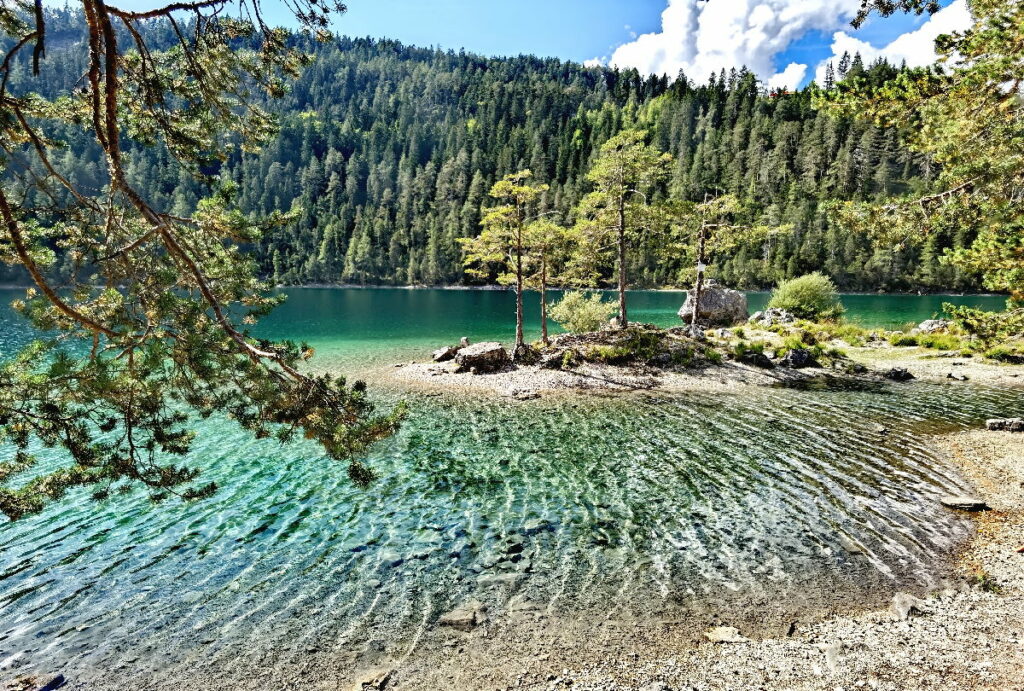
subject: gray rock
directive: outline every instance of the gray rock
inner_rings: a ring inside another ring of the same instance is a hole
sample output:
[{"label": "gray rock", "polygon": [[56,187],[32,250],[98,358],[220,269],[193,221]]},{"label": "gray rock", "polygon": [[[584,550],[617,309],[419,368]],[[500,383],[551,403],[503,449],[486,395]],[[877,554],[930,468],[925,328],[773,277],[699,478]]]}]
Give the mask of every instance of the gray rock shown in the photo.
[{"label": "gray rock", "polygon": [[[746,295],[744,293],[710,284],[702,292],[700,301],[698,318],[700,322],[709,324],[730,326],[747,321],[749,315]],[[689,290],[685,301],[678,314],[685,323],[691,323],[693,312],[693,291]]]},{"label": "gray rock", "polygon": [[952,373],[947,374],[947,378],[950,379],[963,382],[968,381],[968,377],[964,375],[958,373],[954,373],[950,372]]},{"label": "gray rock", "polygon": [[952,325],[951,321],[943,319],[931,319],[922,322],[917,326],[917,330],[922,333],[933,333],[947,330]]},{"label": "gray rock", "polygon": [[546,519],[533,519],[526,522],[523,527],[523,534],[530,536],[536,535],[542,532],[554,531],[554,526]]},{"label": "gray rock", "polygon": [[887,379],[894,381],[901,382],[909,381],[915,379],[914,375],[905,368],[892,368],[882,375]]},{"label": "gray rock", "polygon": [[791,324],[796,321],[796,317],[786,310],[779,308],[771,308],[755,313],[749,320],[750,323],[760,326],[768,327],[780,324]]},{"label": "gray rock", "polygon": [[380,554],[381,563],[384,565],[392,568],[397,567],[404,563],[404,558],[397,551],[390,549],[385,549]]},{"label": "gray rock", "polygon": [[749,640],[741,635],[737,628],[731,627],[717,627],[705,632],[705,637],[710,641],[714,643],[739,643],[748,642]]},{"label": "gray rock", "polygon": [[455,358],[460,349],[457,347],[451,346],[448,346],[435,350],[432,357],[433,361],[438,363],[451,361]]},{"label": "gray rock", "polygon": [[820,366],[807,349],[798,348],[790,350],[780,362],[783,367],[794,369],[817,367]]},{"label": "gray rock", "polygon": [[527,344],[524,344],[517,347],[513,353],[512,360],[516,365],[534,365],[540,360],[541,356],[540,352],[532,346]]},{"label": "gray rock", "polygon": [[487,621],[487,606],[477,601],[473,600],[440,617],[437,623],[441,626],[454,628],[458,630],[468,632]]},{"label": "gray rock", "polygon": [[470,341],[468,337],[462,337],[460,340],[460,348],[464,348],[469,346],[471,345]]},{"label": "gray rock", "polygon": [[394,673],[393,670],[383,669],[374,669],[362,673],[357,679],[354,688],[357,691],[382,691],[387,688]]},{"label": "gray rock", "polygon": [[455,358],[459,372],[487,373],[499,371],[508,367],[511,363],[508,352],[498,343],[492,342],[473,345],[460,349]]},{"label": "gray rock", "polygon": [[983,500],[977,498],[966,496],[947,496],[940,499],[942,505],[953,509],[972,512],[986,511],[991,509]]},{"label": "gray rock", "polygon": [[898,593],[894,596],[891,611],[896,618],[900,620],[905,620],[909,618],[911,614],[920,614],[924,612],[925,602],[911,595],[904,593]]},{"label": "gray rock", "polygon": [[753,352],[748,352],[739,357],[739,362],[764,369],[772,369],[776,366],[769,357],[763,353]]},{"label": "gray rock", "polygon": [[986,428],[991,431],[1024,432],[1024,418],[1010,418],[1008,419],[991,419],[986,421]]}]

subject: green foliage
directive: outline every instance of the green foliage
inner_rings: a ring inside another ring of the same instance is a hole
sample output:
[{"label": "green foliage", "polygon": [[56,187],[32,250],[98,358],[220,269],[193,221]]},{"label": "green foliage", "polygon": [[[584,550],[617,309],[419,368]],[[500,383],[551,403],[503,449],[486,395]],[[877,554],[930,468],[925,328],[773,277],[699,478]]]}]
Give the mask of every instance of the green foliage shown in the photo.
[{"label": "green foliage", "polygon": [[782,282],[773,292],[767,307],[784,309],[801,318],[814,320],[819,319],[835,319],[842,315],[845,310],[841,304],[837,290],[832,280],[820,273],[817,272]]},{"label": "green foliage", "polygon": [[732,346],[733,355],[738,359],[742,358],[749,354],[763,354],[766,345],[762,342],[747,342],[742,340]]},{"label": "green foliage", "polygon": [[598,157],[585,177],[594,189],[582,199],[575,211],[578,222],[579,243],[569,270],[576,280],[589,285],[597,278],[602,264],[613,263],[618,280],[620,325],[628,324],[626,310],[626,291],[629,285],[628,271],[630,254],[650,241],[660,226],[660,210],[652,201],[652,196],[667,178],[671,155],[662,153],[646,143],[648,133],[640,130],[626,130],[612,137],[601,146]]},{"label": "green foliage", "polygon": [[[1024,301],[1024,208],[1020,203],[1020,191],[1024,185],[1024,105],[1019,88],[1024,78],[1024,4],[1016,0],[975,0],[969,4],[974,23],[968,30],[938,37],[936,45],[941,65],[902,72],[878,84],[865,79],[849,80],[818,100],[834,114],[857,115],[883,126],[898,126],[907,148],[940,164],[938,178],[925,190],[916,190],[884,203],[850,201],[833,205],[834,220],[849,230],[872,232],[879,243],[901,251],[908,246],[925,246],[938,235],[961,234],[970,240],[942,253],[942,262],[962,272],[980,274],[986,288],[1010,292],[1015,301]],[[866,4],[866,10],[877,9],[884,15],[900,10],[920,11],[927,3],[910,0],[899,2],[875,0]]]},{"label": "green foliage", "polygon": [[663,333],[659,331],[652,331],[636,327],[630,327],[621,333],[618,339],[619,345],[627,349],[635,360],[646,361],[650,360],[663,351],[665,346],[663,339]]},{"label": "green foliage", "polygon": [[572,291],[565,294],[562,299],[550,307],[550,317],[569,333],[580,334],[597,331],[607,324],[609,318],[614,311],[614,305],[604,301],[602,295],[598,293],[589,294],[577,291]]},{"label": "green foliage", "polygon": [[992,360],[1009,364],[1024,364],[1024,343],[1019,343],[1014,346],[1006,345],[999,345],[989,349],[983,353],[984,357]]},{"label": "green foliage", "polygon": [[[66,11],[29,14],[30,3],[5,3],[0,13],[5,59],[0,91],[0,261],[16,267],[37,286],[14,307],[48,338],[0,361],[0,445],[10,456],[0,463],[0,510],[13,520],[38,511],[73,488],[90,487],[97,498],[142,485],[157,500],[173,494],[189,501],[207,496],[217,488],[200,480],[200,469],[173,462],[191,449],[195,418],[225,413],[257,438],[274,437],[283,442],[302,436],[319,441],[328,457],[347,461],[356,480],[373,474],[354,459],[372,443],[394,433],[405,411],[403,406],[384,414],[376,413],[363,383],[306,371],[313,352],[307,345],[254,338],[247,330],[281,302],[258,277],[255,261],[240,248],[298,217],[289,206],[269,211],[260,222],[237,207],[239,184],[215,171],[233,152],[254,151],[272,141],[276,122],[259,102],[284,96],[286,84],[308,60],[285,33],[246,18],[260,3],[246,3],[241,19],[221,16],[224,2],[174,4],[141,16],[99,1],[79,0],[86,22]],[[195,194],[181,208],[140,181],[133,155],[156,157]],[[305,29],[320,35],[337,3],[299,0],[292,5]],[[46,51],[47,28],[68,31],[70,25],[84,35],[67,51]],[[64,464],[42,468],[29,450],[41,447],[62,448]],[[83,63],[88,52],[88,75],[70,81],[69,62]],[[169,32],[174,17],[191,22],[188,32]],[[64,285],[52,283],[56,262],[65,262]],[[72,150],[96,164],[83,174]]]},{"label": "green foliage", "polygon": [[1024,337],[1024,309],[1020,309],[1003,312],[992,312],[964,306],[959,306],[947,303],[943,305],[943,309],[961,332],[980,342],[983,348],[989,348],[998,343],[1016,338]]},{"label": "green foliage", "polygon": [[622,364],[635,361],[635,355],[629,348],[618,345],[592,345],[587,347],[584,353],[584,360],[599,362],[606,364]]},{"label": "green foliage", "polygon": [[915,347],[919,345],[918,335],[906,333],[898,333],[891,334],[887,339],[890,345],[897,347]]},{"label": "green foliage", "polygon": [[[643,126],[651,146],[674,156],[666,181],[654,199],[703,200],[706,193],[734,195],[740,210],[730,222],[744,227],[794,225],[794,232],[769,238],[744,237],[734,248],[713,256],[710,271],[727,285],[758,289],[818,269],[846,290],[973,290],[981,286],[976,276],[939,261],[946,248],[970,245],[973,231],[952,226],[934,230],[924,242],[899,249],[873,245],[868,238],[829,221],[821,204],[828,200],[881,201],[895,194],[923,193],[938,167],[901,144],[896,128],[814,110],[812,89],[768,95],[752,73],[742,70],[699,82],[643,76],[632,70],[603,70],[532,56],[500,58],[418,48],[391,41],[343,38],[323,44],[292,34],[284,39],[313,59],[280,99],[267,98],[256,88],[247,95],[266,111],[278,115],[280,133],[261,146],[225,147],[203,172],[238,181],[237,206],[248,218],[297,211],[248,245],[259,275],[277,284],[326,283],[451,284],[497,280],[464,274],[458,238],[479,234],[482,205],[492,184],[525,167],[552,188],[539,204],[553,222],[569,224],[574,207],[591,189],[585,175],[603,143],[624,129]],[[180,216],[189,216],[208,187],[159,148],[129,144],[128,177],[146,198]],[[82,75],[81,43],[51,44],[39,80],[30,82],[31,60],[14,60],[10,83],[51,96],[74,91]],[[630,285],[649,287],[689,283],[690,259],[656,244],[632,249],[628,258]],[[73,129],[61,133],[68,145],[52,163],[81,188],[102,189],[106,167],[100,150],[84,131]],[[80,15],[54,10],[54,32],[78,36],[84,29]],[[864,65],[859,72],[875,85],[899,71],[882,62]],[[50,273],[65,279],[76,269],[74,259],[58,247]],[[139,27],[144,38],[166,46],[169,33],[157,22]],[[24,271],[0,266],[0,283],[23,283]],[[51,202],[40,190],[28,190],[26,204],[41,209]]]}]

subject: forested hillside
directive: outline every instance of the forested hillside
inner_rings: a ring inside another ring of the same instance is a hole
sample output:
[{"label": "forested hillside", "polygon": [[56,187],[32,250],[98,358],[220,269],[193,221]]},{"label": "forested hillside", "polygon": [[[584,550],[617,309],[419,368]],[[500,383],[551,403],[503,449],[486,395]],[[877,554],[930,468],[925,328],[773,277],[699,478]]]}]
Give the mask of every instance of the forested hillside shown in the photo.
[{"label": "forested hillside", "polygon": [[[751,73],[725,73],[700,85],[683,78],[669,80],[533,57],[492,59],[469,54],[414,48],[390,41],[341,39],[331,44],[309,46],[316,58],[287,95],[270,107],[280,115],[282,130],[275,143],[258,152],[235,151],[217,168],[203,171],[236,180],[241,208],[256,215],[301,206],[298,218],[264,237],[252,250],[264,274],[281,283],[465,284],[458,238],[477,234],[487,189],[505,174],[527,168],[551,188],[542,202],[555,220],[572,224],[571,209],[587,191],[585,174],[600,144],[628,125],[647,129],[655,146],[674,155],[671,179],[663,194],[698,200],[708,193],[731,192],[742,199],[745,223],[794,224],[794,234],[741,248],[730,256],[717,258],[716,277],[739,287],[756,288],[817,269],[830,274],[841,288],[853,290],[970,290],[978,281],[938,262],[944,248],[968,243],[972,238],[934,235],[922,247],[898,251],[873,248],[867,238],[845,233],[828,222],[820,205],[829,199],[876,199],[911,189],[926,189],[935,170],[898,146],[896,132],[827,116],[812,109],[812,92],[767,93]],[[131,149],[129,174],[158,207],[185,216],[202,194],[201,187],[159,148]],[[85,55],[73,17],[67,16],[51,41],[45,82],[64,88],[77,82],[85,70]],[[106,176],[99,152],[75,133],[63,133],[72,143],[58,163],[72,178],[96,190]],[[650,256],[632,271],[640,286],[678,284],[681,267],[671,258]],[[865,67],[858,58],[840,66],[838,77],[861,75],[880,80],[896,70],[885,63]],[[0,280],[15,280],[11,269]]]}]

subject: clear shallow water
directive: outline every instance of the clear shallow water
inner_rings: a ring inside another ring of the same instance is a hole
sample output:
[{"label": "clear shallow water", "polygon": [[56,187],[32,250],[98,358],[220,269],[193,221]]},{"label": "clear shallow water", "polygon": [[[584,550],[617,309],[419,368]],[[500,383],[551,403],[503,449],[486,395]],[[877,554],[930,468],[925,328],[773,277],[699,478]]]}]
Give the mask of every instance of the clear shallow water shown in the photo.
[{"label": "clear shallow water", "polygon": [[[759,389],[742,395],[642,395],[544,399],[527,403],[463,401],[445,397],[414,397],[412,418],[398,436],[376,448],[369,459],[383,477],[369,492],[351,487],[343,466],[329,462],[312,444],[282,445],[249,439],[224,420],[205,423],[191,457],[222,488],[213,499],[185,507],[173,502],[156,507],[134,493],[96,504],[81,495],[17,524],[0,524],[0,665],[67,671],[73,679],[126,665],[143,677],[171,679],[189,669],[213,665],[243,671],[272,653],[279,658],[370,645],[397,655],[410,651],[439,615],[473,596],[499,610],[513,596],[525,597],[561,614],[655,617],[702,609],[730,599],[851,602],[897,584],[926,584],[939,572],[942,556],[968,536],[969,524],[938,506],[939,495],[966,489],[959,478],[927,449],[921,433],[971,424],[1020,409],[1021,393],[973,387],[918,384],[857,391]],[[465,334],[477,338],[501,336],[507,311],[501,294],[387,291],[388,310],[374,305],[376,291],[302,291],[266,330],[315,343],[331,361],[384,360]],[[5,344],[22,341],[9,320],[0,323]]]}]

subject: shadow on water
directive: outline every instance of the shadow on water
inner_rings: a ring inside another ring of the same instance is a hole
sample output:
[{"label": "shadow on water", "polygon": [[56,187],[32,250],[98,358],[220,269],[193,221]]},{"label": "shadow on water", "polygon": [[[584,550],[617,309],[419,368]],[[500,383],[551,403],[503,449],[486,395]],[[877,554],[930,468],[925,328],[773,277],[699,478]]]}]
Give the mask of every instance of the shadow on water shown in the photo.
[{"label": "shadow on water", "polygon": [[889,395],[893,393],[891,385],[886,382],[860,377],[849,377],[821,374],[810,378],[778,381],[770,385],[771,388],[811,392],[833,392],[842,393],[857,392],[884,395]]}]

